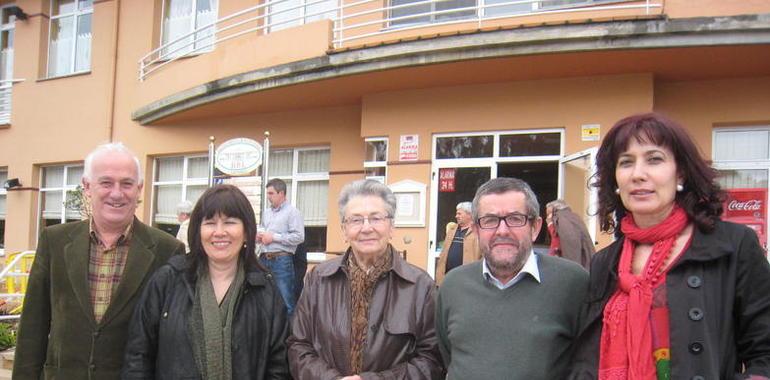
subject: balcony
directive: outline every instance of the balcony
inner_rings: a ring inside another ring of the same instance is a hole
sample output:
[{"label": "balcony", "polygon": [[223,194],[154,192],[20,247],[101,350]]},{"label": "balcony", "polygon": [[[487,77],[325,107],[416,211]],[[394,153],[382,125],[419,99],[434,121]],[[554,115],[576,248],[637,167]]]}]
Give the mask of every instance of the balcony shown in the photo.
[{"label": "balcony", "polygon": [[[296,0],[272,0],[214,20],[211,15],[197,15],[199,27],[187,32],[176,32],[166,34],[174,37],[144,56],[139,62],[139,80],[143,81],[155,72],[179,59],[212,51],[217,44],[250,34],[267,35],[283,29],[323,19],[329,19],[332,23],[331,47],[337,51],[402,39],[413,39],[428,34],[471,32],[484,29],[502,28],[535,23],[560,22],[586,18],[585,14],[590,14],[592,18],[633,17],[658,14],[662,11],[662,4],[649,1],[582,0],[308,0],[304,2]],[[174,27],[170,19],[163,27],[165,32]],[[188,21],[180,24],[190,25]]]}]

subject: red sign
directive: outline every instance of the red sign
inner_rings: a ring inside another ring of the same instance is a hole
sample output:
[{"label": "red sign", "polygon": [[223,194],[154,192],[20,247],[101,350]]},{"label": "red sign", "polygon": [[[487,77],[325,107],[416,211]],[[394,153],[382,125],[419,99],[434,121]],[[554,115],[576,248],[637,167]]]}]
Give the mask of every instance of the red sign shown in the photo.
[{"label": "red sign", "polygon": [[455,192],[455,185],[456,169],[452,168],[445,168],[439,170],[439,192]]},{"label": "red sign", "polygon": [[724,204],[724,211],[723,220],[746,225],[751,228],[756,232],[763,247],[766,247],[767,238],[766,234],[767,218],[767,189],[759,188],[740,188],[736,189],[726,189],[727,197]]}]

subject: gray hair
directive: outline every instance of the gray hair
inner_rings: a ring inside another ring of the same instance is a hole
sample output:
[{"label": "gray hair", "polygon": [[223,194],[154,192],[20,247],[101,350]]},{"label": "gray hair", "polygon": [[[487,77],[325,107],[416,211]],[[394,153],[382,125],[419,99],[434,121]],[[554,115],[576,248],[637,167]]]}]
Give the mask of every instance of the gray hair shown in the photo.
[{"label": "gray hair", "polygon": [[349,201],[353,198],[359,196],[376,196],[381,198],[385,204],[385,211],[389,217],[395,217],[396,205],[397,201],[395,196],[388,186],[376,180],[366,179],[368,180],[360,180],[349,183],[342,188],[338,201],[338,207],[341,221],[345,216],[345,210]]},{"label": "gray hair", "polygon": [[136,155],[121,142],[114,142],[112,143],[106,143],[98,146],[86,156],[84,164],[84,169],[82,177],[83,179],[88,181],[92,180],[92,169],[94,160],[103,155],[111,153],[118,153],[123,154],[131,158],[134,162],[136,166],[137,176],[137,183],[142,185],[144,178],[141,168],[140,162]]},{"label": "gray hair", "polygon": [[468,213],[468,214],[472,214],[473,206],[471,202],[468,201],[457,203],[456,210],[462,210]]},{"label": "gray hair", "polygon": [[182,201],[177,205],[176,210],[177,215],[182,214],[191,214],[191,213],[193,209],[193,203],[187,200],[183,200],[185,201]]},{"label": "gray hair", "polygon": [[546,208],[551,208],[556,211],[557,210],[562,210],[570,207],[567,205],[565,201],[561,199],[556,199],[546,204]]},{"label": "gray hair", "polygon": [[473,218],[475,222],[479,217],[478,213],[480,200],[482,196],[493,194],[502,194],[512,191],[524,193],[527,211],[527,216],[532,219],[540,217],[539,210],[539,204],[536,196],[529,185],[521,179],[501,177],[492,179],[488,181],[478,188],[472,204],[473,208]]}]

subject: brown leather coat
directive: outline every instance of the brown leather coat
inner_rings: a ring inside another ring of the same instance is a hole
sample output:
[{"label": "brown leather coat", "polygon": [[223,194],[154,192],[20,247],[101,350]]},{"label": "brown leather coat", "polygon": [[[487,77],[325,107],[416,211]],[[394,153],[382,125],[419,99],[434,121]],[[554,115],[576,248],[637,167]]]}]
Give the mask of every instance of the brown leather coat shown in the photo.
[{"label": "brown leather coat", "polygon": [[[446,225],[446,235],[442,249],[436,269],[436,284],[440,286],[446,273],[446,267],[448,252],[453,240],[455,234],[458,227],[457,223],[451,222]],[[469,226],[465,233],[463,241],[463,265],[482,259],[482,254],[479,248],[477,236]]]},{"label": "brown leather coat", "polygon": [[[427,273],[403,260],[393,247],[389,246],[387,254],[393,255],[392,268],[376,285],[371,303],[368,323],[369,327],[363,362],[364,372],[358,374],[364,379],[443,379],[444,373],[434,326],[434,283]],[[298,303],[288,341],[290,369],[295,380],[319,380],[336,379],[350,375],[350,358],[351,306],[350,283],[346,266],[347,258],[351,253],[350,248],[343,257],[332,259],[317,266],[308,276],[304,291]]]}]

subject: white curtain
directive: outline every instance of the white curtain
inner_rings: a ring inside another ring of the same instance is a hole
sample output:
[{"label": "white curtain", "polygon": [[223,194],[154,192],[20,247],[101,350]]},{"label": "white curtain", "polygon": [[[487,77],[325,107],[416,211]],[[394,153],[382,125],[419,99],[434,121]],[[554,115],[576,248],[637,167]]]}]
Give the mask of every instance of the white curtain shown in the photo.
[{"label": "white curtain", "polygon": [[714,161],[743,160],[766,160],[770,158],[768,150],[770,147],[770,131],[766,130],[751,130],[747,131],[719,131],[715,133],[714,150]]},{"label": "white curtain", "polygon": [[188,179],[208,179],[208,174],[209,166],[207,157],[194,157],[188,159]]},{"label": "white curtain", "polygon": [[0,50],[0,79],[5,80],[9,79],[13,79],[13,55],[14,51],[12,47]]},{"label": "white curtain", "polygon": [[51,36],[51,40],[49,44],[49,49],[48,76],[58,76],[70,73],[72,69],[71,58],[72,60],[73,38],[74,16],[70,16],[53,20],[52,25],[53,30]]},{"label": "white curtain", "polygon": [[768,171],[765,169],[740,169],[738,170],[719,170],[720,174],[718,178],[718,182],[723,189],[748,188],[767,188],[768,184]]},{"label": "white curtain", "polygon": [[79,16],[78,21],[78,30],[76,40],[75,63],[75,72],[86,71],[90,70],[91,56],[91,44],[92,40],[91,23],[92,15],[90,14]]},{"label": "white curtain", "polygon": [[184,157],[171,157],[167,158],[161,158],[157,159],[158,164],[157,165],[156,182],[181,181],[183,178],[183,173]]},{"label": "white curtain", "polygon": [[298,173],[324,173],[328,172],[329,164],[329,151],[327,148],[322,150],[309,150],[299,151],[298,158]]},{"label": "white curtain", "polygon": [[64,166],[55,166],[53,167],[45,167],[43,170],[43,188],[59,188],[63,186],[64,178]]},{"label": "white curtain", "polygon": [[297,198],[295,204],[304,217],[305,225],[310,226],[323,226],[327,224],[328,180],[320,181],[297,181]]},{"label": "white curtain", "polygon": [[52,219],[61,220],[63,205],[62,190],[56,190],[54,191],[47,191],[41,192],[43,199],[43,203],[42,219]]},{"label": "white curtain", "polygon": [[294,26],[300,25],[303,21],[300,19],[302,4],[302,0],[277,0],[270,6],[269,13],[270,32],[288,28]]},{"label": "white curtain", "polygon": [[278,150],[276,151],[271,151],[269,157],[269,176],[274,177],[291,176],[292,172],[293,150]]},{"label": "white curtain", "polygon": [[155,204],[156,212],[154,218],[154,222],[159,223],[167,223],[172,224],[177,223],[176,207],[182,200],[182,185],[163,185],[161,186],[156,186],[156,200]]},{"label": "white curtain", "polygon": [[[79,210],[74,210],[67,207],[65,207],[65,211],[66,219],[69,220],[78,220],[82,219],[82,215],[80,214]],[[67,191],[66,196],[67,201],[69,202],[70,200],[74,198],[74,194],[73,194],[69,191]]]},{"label": "white curtain", "polygon": [[5,220],[6,212],[6,195],[4,194],[0,194],[0,220]]},{"label": "white curtain", "polygon": [[[163,44],[171,42],[192,31],[193,23],[193,0],[167,0],[165,14],[163,25]],[[178,42],[168,46],[162,53],[166,59],[184,55],[192,50],[192,36],[181,40]]]},{"label": "white curtain", "polygon": [[[338,5],[337,0],[327,0],[320,2],[316,3],[317,0],[307,0],[305,23],[309,23],[315,21],[323,19],[327,19],[334,20],[336,19]],[[315,4],[308,4],[310,3],[315,3]]]},{"label": "white curtain", "polygon": [[187,190],[186,199],[194,204],[195,204],[200,197],[205,191],[207,189],[207,185],[194,185],[190,186],[187,186]]},{"label": "white curtain", "polygon": [[[199,29],[216,21],[217,17],[216,9],[210,8],[208,9],[198,10],[196,16],[196,29]],[[215,27],[212,26],[195,34],[196,41],[195,48],[202,48],[214,42],[214,37]]]},{"label": "white curtain", "polygon": [[81,181],[84,169],[83,166],[77,166],[75,167],[69,167],[67,170],[67,178],[66,185],[71,187],[75,187],[81,183]]}]

